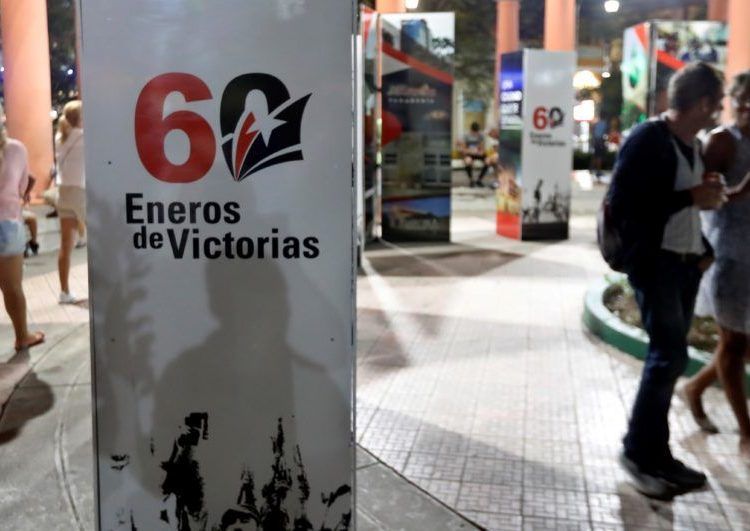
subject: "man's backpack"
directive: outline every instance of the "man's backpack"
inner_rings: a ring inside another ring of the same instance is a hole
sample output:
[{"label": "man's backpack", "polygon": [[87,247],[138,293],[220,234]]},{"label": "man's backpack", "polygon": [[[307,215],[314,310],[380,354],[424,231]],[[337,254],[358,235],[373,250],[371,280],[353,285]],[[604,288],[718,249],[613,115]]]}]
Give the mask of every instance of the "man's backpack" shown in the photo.
[{"label": "man's backpack", "polygon": [[607,193],[602,201],[597,216],[597,239],[599,248],[602,256],[611,269],[618,272],[626,272],[625,256],[626,256],[622,235],[612,213],[611,202]]}]

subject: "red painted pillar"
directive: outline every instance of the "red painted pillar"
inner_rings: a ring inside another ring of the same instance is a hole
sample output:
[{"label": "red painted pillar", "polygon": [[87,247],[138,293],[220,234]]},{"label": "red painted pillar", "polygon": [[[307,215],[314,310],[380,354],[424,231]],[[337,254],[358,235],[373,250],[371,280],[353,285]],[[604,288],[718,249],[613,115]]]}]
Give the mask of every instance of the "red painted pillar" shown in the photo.
[{"label": "red painted pillar", "polygon": [[730,0],[728,4],[728,13],[729,33],[726,70],[726,78],[729,83],[736,74],[746,70],[750,69],[750,32],[747,31],[747,21],[750,20],[750,0]]},{"label": "red painted pillar", "polygon": [[576,23],[576,0],[545,0],[545,22],[544,49],[552,51],[575,51],[577,47],[576,38],[577,34]]},{"label": "red painted pillar", "polygon": [[405,1],[403,0],[376,0],[376,11],[383,13],[401,13],[406,12]]},{"label": "red painted pillar", "polygon": [[38,179],[33,193],[37,194],[46,188],[49,180],[49,172],[53,162],[53,146],[51,116],[51,91],[49,47],[46,0],[0,0],[0,7],[4,65],[4,80],[6,123],[8,135],[23,142],[28,149],[31,173]]},{"label": "red painted pillar", "polygon": [[498,116],[498,106],[499,86],[500,58],[502,54],[519,50],[520,43],[520,0],[497,0],[496,23],[496,47],[495,82],[494,103],[495,115]]},{"label": "red painted pillar", "polygon": [[728,12],[729,0],[708,0],[708,20],[712,20],[717,21],[726,22],[728,17]]}]

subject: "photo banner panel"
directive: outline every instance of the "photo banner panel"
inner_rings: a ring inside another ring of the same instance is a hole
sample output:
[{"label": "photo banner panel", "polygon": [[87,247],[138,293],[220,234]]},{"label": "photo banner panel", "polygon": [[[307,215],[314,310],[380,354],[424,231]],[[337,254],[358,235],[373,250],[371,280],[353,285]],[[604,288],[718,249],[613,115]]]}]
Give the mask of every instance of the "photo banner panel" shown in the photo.
[{"label": "photo banner panel", "polygon": [[382,112],[381,143],[382,156],[383,216],[382,236],[387,241],[448,241],[450,237],[451,195],[451,161],[452,139],[451,128],[453,88],[453,58],[455,47],[454,14],[449,13],[381,14]]}]

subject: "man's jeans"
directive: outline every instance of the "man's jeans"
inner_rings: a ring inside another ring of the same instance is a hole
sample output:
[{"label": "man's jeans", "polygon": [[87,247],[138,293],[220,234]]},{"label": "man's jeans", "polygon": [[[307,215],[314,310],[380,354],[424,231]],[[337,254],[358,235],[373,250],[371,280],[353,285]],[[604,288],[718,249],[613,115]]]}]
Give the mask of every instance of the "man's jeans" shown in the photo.
[{"label": "man's jeans", "polygon": [[630,281],[634,289],[644,325],[650,339],[648,354],[644,366],[640,385],[633,408],[628,431],[623,441],[627,457],[646,468],[656,467],[672,459],[669,444],[668,414],[676,381],[686,368],[688,362],[687,337],[690,327],[701,274],[695,258],[686,259],[674,253],[663,251],[659,254],[657,266],[647,276],[631,276]]}]

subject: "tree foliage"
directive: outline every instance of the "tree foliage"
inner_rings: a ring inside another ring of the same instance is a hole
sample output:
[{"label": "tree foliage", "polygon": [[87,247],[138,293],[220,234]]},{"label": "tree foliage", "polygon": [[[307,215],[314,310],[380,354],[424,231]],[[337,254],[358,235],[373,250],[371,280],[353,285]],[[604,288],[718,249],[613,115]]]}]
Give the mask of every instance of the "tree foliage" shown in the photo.
[{"label": "tree foliage", "polygon": [[444,11],[455,12],[456,33],[454,62],[455,76],[465,83],[465,95],[467,99],[478,99],[487,102],[491,101],[494,89],[496,5],[494,1],[462,0],[422,0],[419,11]]},{"label": "tree foliage", "polygon": [[47,0],[47,8],[49,35],[52,100],[53,107],[58,108],[77,94],[76,36],[75,19],[75,7],[72,0]]}]

